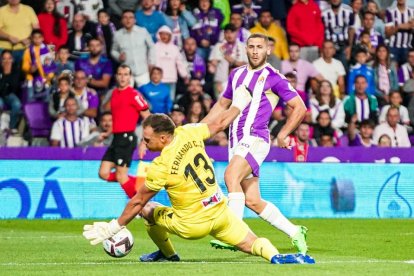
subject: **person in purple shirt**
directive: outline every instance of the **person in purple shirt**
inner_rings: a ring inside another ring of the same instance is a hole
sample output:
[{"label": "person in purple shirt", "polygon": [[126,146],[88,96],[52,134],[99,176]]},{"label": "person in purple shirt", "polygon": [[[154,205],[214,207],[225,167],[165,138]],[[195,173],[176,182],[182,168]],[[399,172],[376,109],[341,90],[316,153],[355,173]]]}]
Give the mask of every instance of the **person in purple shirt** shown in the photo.
[{"label": "person in purple shirt", "polygon": [[88,80],[88,87],[92,88],[96,90],[99,96],[103,96],[106,92],[111,80],[113,74],[112,65],[111,61],[105,56],[102,55],[102,51],[103,49],[101,41],[96,38],[94,38],[89,41],[88,45],[90,53],[88,56],[80,58],[76,61],[75,66],[76,71],[82,70],[86,73]]},{"label": "person in purple shirt", "polygon": [[358,132],[356,127],[357,121],[358,120],[357,116],[353,116],[351,120],[348,125],[348,134],[349,146],[356,146],[371,147],[375,146],[373,142],[373,134],[375,126],[375,124],[372,120],[366,119],[360,122],[359,126],[359,132]]},{"label": "person in purple shirt", "polygon": [[[260,197],[259,178],[259,168],[270,151],[270,133],[268,126],[271,115],[279,99],[285,101],[292,111],[286,123],[277,136],[278,146],[282,148],[291,148],[289,135],[298,126],[305,116],[306,108],[301,98],[285,77],[267,63],[267,57],[270,53],[267,36],[260,34],[252,34],[247,41],[246,49],[248,60],[248,64],[237,68],[232,71],[228,79],[227,87],[220,98],[202,122],[210,122],[218,119],[219,114],[231,105],[234,93],[243,93],[239,90],[248,90],[252,97],[252,101],[239,115],[230,126],[229,133],[229,164],[225,172],[224,178],[228,191],[228,207],[242,220],[245,205],[274,227],[279,229],[292,238],[292,242],[301,254],[306,254],[307,250],[306,237],[307,227],[293,225],[273,203],[264,200]],[[213,246],[224,248],[230,247],[217,241],[212,241]]]},{"label": "person in purple shirt", "polygon": [[198,8],[194,9],[194,15],[197,21],[195,25],[192,28],[191,32],[191,37],[193,37],[197,40],[198,52],[206,61],[210,52],[210,47],[214,45],[218,42],[220,33],[220,26],[224,18],[220,10],[212,7],[212,0],[199,0]]},{"label": "person in purple shirt", "polygon": [[87,87],[87,76],[85,72],[81,70],[75,72],[74,76],[73,85],[73,89],[75,96],[79,103],[79,115],[86,116],[93,120],[97,118],[98,112],[99,102],[99,98],[95,90],[91,88]]}]

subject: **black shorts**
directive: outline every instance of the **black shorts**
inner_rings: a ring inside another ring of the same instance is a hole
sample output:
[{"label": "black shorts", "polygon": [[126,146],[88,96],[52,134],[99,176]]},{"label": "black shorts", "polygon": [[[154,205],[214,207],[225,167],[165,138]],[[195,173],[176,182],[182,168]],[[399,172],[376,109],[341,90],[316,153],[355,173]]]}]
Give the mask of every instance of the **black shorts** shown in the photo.
[{"label": "black shorts", "polygon": [[132,160],[132,156],[134,151],[137,146],[137,137],[134,132],[129,132],[125,133],[116,133],[111,144],[104,155],[101,161],[109,161],[115,163],[116,166],[123,166],[130,167]]}]

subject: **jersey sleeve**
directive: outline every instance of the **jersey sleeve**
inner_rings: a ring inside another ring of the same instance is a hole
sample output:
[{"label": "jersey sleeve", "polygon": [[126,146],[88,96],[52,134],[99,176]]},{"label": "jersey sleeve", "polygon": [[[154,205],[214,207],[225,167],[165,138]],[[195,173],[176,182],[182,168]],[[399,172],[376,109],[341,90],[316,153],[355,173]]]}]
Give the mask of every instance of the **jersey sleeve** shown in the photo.
[{"label": "jersey sleeve", "polygon": [[205,140],[209,138],[210,138],[210,131],[207,124],[205,123],[197,123],[193,124],[188,124],[182,127],[186,132],[191,132],[191,136],[192,136],[200,140]]},{"label": "jersey sleeve", "polygon": [[134,96],[134,103],[138,111],[143,111],[149,109],[148,103],[146,101],[141,94],[137,90],[136,93]]},{"label": "jersey sleeve", "polygon": [[274,80],[274,84],[271,88],[272,92],[278,95],[283,101],[287,102],[298,95],[297,91],[295,90],[285,77],[279,74],[275,76]]},{"label": "jersey sleeve", "polygon": [[224,98],[232,100],[233,98],[232,79],[233,80],[234,71],[233,70],[230,74],[226,87],[222,95]]},{"label": "jersey sleeve", "polygon": [[162,165],[160,161],[159,161],[157,157],[151,164],[147,171],[147,177],[146,175],[145,185],[149,190],[158,192],[159,191],[163,188],[164,188],[167,183],[168,171],[166,166]]}]

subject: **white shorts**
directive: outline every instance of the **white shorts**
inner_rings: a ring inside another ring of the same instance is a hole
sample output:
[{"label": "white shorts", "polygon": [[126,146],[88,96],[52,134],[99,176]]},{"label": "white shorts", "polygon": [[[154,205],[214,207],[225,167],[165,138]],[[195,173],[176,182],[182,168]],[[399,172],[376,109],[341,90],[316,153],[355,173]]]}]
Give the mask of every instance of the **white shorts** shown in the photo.
[{"label": "white shorts", "polygon": [[259,176],[259,169],[261,165],[264,161],[268,154],[270,150],[270,144],[268,143],[260,137],[252,136],[248,136],[242,138],[237,144],[232,147],[234,148],[229,148],[229,163],[234,155],[238,155],[244,158],[250,164],[253,173],[246,178],[257,177]]}]

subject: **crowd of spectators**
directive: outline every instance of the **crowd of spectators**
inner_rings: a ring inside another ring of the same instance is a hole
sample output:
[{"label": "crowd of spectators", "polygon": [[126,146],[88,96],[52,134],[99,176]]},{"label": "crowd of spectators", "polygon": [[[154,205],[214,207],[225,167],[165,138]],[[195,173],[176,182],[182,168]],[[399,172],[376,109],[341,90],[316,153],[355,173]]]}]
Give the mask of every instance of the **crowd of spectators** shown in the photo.
[{"label": "crowd of spectators", "polygon": [[[308,109],[305,119],[295,134],[295,141],[313,146],[374,146],[411,147],[414,122],[414,50],[413,46],[414,20],[414,0],[148,0],[48,0],[42,1],[0,0],[0,146],[7,145],[7,137],[20,136],[34,146],[25,107],[39,102],[46,106],[48,119],[53,123],[49,137],[43,141],[52,146],[71,147],[83,145],[107,145],[110,140],[111,125],[110,100],[115,83],[114,73],[120,64],[127,64],[132,70],[134,87],[140,91],[150,105],[150,111],[169,114],[177,125],[200,122],[226,87],[228,75],[233,68],[247,64],[245,44],[250,33],[263,33],[268,36],[271,49],[268,62],[288,79],[304,101]],[[276,136],[289,115],[289,108],[280,101],[273,113],[270,125],[272,138]],[[207,143],[226,146],[227,136],[223,131]]]}]

